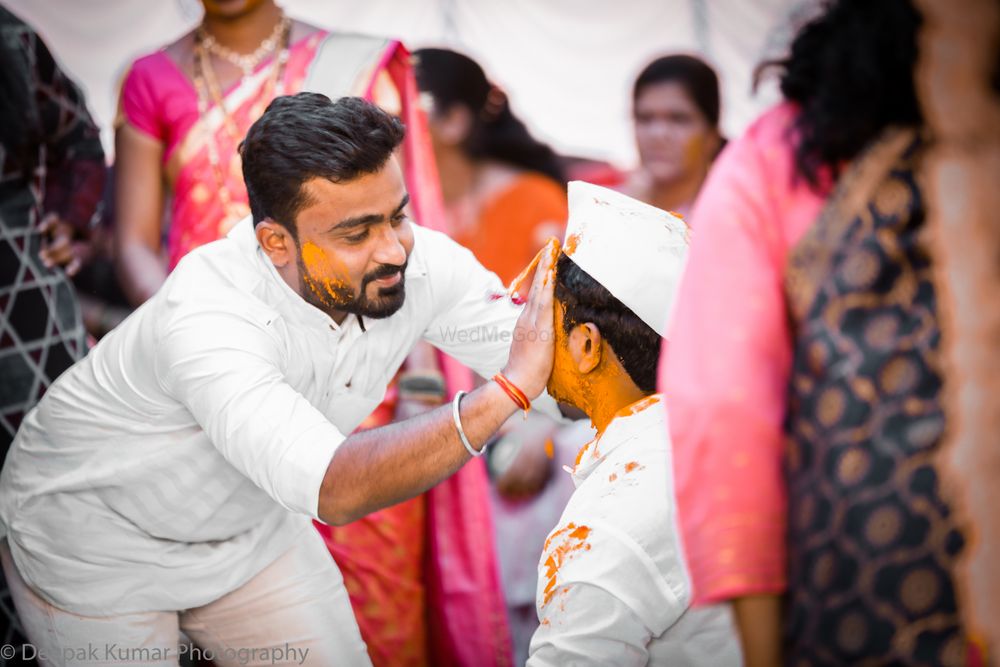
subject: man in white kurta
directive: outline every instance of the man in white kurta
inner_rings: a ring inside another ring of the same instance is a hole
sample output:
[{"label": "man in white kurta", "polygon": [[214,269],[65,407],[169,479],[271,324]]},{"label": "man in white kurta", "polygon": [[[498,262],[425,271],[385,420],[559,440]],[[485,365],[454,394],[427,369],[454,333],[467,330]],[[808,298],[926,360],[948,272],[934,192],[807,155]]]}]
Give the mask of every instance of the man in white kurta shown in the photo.
[{"label": "man in white kurta", "polygon": [[[249,219],[239,223],[225,239],[191,253],[157,295],[62,376],[21,427],[0,480],[0,524],[22,577],[50,602],[73,613],[93,616],[198,607],[235,589],[301,539],[317,540],[309,520],[317,516],[320,483],[337,448],[378,404],[393,375],[417,340],[428,340],[488,376],[502,367],[518,309],[483,295],[502,289],[498,279],[479,265],[472,255],[442,234],[414,226],[415,243],[406,271],[407,297],[402,309],[387,319],[348,318],[340,325],[293,293],[260,250]],[[508,332],[507,336],[476,335],[485,331]]]},{"label": "man in white kurta", "polygon": [[[22,621],[44,664],[114,664],[123,654],[134,664],[176,665],[179,629],[215,654],[216,665],[259,664],[370,665],[340,575],[310,519],[342,523],[421,492],[464,464],[519,406],[495,381],[456,397],[453,405],[383,428],[351,434],[381,399],[390,380],[416,342],[426,340],[488,377],[506,365],[507,380],[534,399],[544,388],[551,310],[542,282],[552,260],[544,258],[524,309],[490,295],[503,291],[499,280],[449,237],[411,224],[403,213],[408,199],[401,170],[392,153],[404,137],[400,123],[364,101],[304,94],[276,99],[248,133],[242,158],[255,213],[223,239],[195,250],[183,259],[157,294],[57,380],[20,428],[0,476],[0,558]],[[94,647],[80,659],[71,651]]]},{"label": "man in white kurta", "polygon": [[683,222],[659,210],[603,188],[575,182],[569,188],[570,216],[556,283],[557,308],[555,365],[549,384],[550,394],[584,410],[593,421],[599,435],[581,449],[571,473],[576,489],[546,543],[540,561],[536,605],[541,625],[532,639],[528,664],[532,667],[572,665],[651,665],[728,667],[741,664],[741,654],[728,606],[690,608],[691,588],[677,529],[665,400],[655,390],[656,355],[687,248],[687,231]]}]

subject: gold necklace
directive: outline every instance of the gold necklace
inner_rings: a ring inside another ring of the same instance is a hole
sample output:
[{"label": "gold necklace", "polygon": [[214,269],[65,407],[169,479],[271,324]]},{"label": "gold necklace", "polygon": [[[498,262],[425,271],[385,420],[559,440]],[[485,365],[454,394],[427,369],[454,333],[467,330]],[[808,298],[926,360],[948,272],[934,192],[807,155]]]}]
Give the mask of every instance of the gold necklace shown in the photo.
[{"label": "gold necklace", "polygon": [[[222,115],[224,125],[235,146],[243,139],[243,134],[227,108],[207,50],[204,46],[200,31],[195,40],[194,80],[197,97],[199,117],[203,119],[208,115],[210,101],[214,102]],[[245,216],[248,211],[246,205],[234,202],[226,182],[225,174],[222,168],[218,145],[214,136],[209,136],[205,142],[210,164],[216,181],[218,193],[224,209],[224,217],[220,224],[220,235],[224,234],[229,223]],[[284,29],[281,35],[281,48],[272,66],[270,79],[267,84],[269,90],[264,96],[268,101],[284,93],[284,71],[289,57],[290,23],[283,23]],[[229,171],[239,168],[239,153],[232,156],[226,166]],[[251,121],[259,114],[253,113]]]},{"label": "gold necklace", "polygon": [[204,48],[209,52],[236,66],[242,70],[244,79],[248,78],[267,55],[273,52],[290,26],[290,20],[282,14],[280,19],[276,24],[270,35],[264,39],[252,53],[246,54],[238,53],[218,43],[214,36],[210,33],[203,22],[199,27],[199,40]]}]

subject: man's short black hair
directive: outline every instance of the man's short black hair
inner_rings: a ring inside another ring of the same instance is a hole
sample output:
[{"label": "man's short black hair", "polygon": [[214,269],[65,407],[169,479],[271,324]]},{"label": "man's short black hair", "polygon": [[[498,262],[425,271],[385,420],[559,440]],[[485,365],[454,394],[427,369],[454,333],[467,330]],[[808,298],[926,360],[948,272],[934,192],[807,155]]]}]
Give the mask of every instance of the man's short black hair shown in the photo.
[{"label": "man's short black hair", "polygon": [[267,217],[285,226],[295,235],[295,217],[308,200],[301,187],[308,180],[319,177],[335,182],[350,181],[362,175],[378,172],[386,163],[394,150],[403,140],[405,129],[401,122],[375,105],[357,97],[345,97],[334,102],[323,94],[303,92],[295,95],[276,97],[250,129],[240,147],[243,173],[255,226]]},{"label": "man's short black hair", "polygon": [[561,254],[557,266],[555,297],[564,306],[563,329],[568,334],[574,326],[590,322],[597,326],[603,339],[609,343],[615,354],[637,387],[645,393],[655,393],[657,369],[661,343],[661,337],[630,309],[565,254]]}]

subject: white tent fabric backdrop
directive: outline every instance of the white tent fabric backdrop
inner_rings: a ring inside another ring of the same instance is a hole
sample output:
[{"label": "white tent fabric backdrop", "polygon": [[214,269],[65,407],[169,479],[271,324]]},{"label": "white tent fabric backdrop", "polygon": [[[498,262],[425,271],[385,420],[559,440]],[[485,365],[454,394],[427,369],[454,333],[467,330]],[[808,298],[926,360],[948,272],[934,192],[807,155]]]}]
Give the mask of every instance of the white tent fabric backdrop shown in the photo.
[{"label": "white tent fabric backdrop", "polygon": [[[724,131],[733,137],[756,115],[778,98],[773,79],[751,96],[752,71],[762,59],[783,54],[792,30],[810,13],[817,0],[408,0],[278,0],[289,14],[327,28],[395,36],[411,47],[445,46],[468,53],[482,64],[490,77],[507,92],[513,107],[538,137],[550,142],[560,152],[610,161],[624,168],[635,163],[635,150],[631,133],[630,96],[632,80],[649,60],[665,53],[682,51],[700,54],[717,68],[722,83]],[[202,6],[198,0],[2,0],[11,10],[36,27],[65,68],[83,85],[110,155],[112,147],[111,128],[121,79],[133,59],[177,38],[200,20]]]}]

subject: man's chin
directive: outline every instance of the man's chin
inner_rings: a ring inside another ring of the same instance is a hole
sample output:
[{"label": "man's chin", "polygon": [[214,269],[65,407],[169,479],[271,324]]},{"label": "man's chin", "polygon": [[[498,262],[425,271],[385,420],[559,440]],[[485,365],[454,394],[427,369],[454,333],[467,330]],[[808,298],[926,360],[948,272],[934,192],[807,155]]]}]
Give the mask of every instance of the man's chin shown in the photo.
[{"label": "man's chin", "polygon": [[404,304],[405,300],[405,293],[401,288],[398,293],[388,296],[381,294],[378,301],[374,303],[370,303],[366,306],[361,314],[366,317],[373,319],[383,319],[391,316],[400,310]]}]

